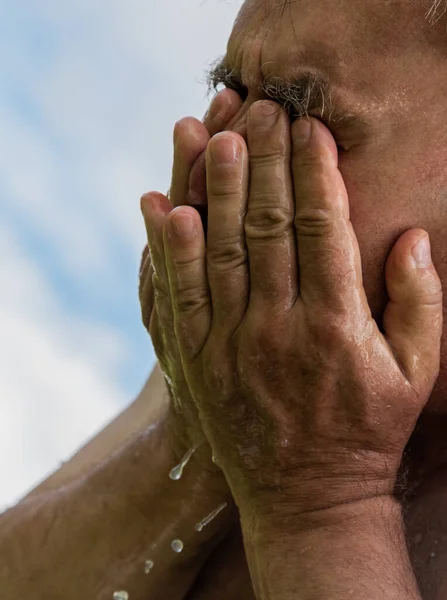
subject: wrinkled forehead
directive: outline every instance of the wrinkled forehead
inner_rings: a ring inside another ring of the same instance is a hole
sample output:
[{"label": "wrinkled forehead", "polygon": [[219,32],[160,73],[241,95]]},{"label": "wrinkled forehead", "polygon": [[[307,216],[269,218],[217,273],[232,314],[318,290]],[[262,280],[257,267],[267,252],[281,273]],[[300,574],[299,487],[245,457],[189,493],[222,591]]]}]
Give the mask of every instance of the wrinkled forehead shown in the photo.
[{"label": "wrinkled forehead", "polygon": [[307,60],[312,55],[317,66],[331,70],[347,64],[363,69],[372,62],[384,64],[388,58],[405,61],[412,60],[428,51],[441,51],[447,54],[447,37],[444,19],[431,25],[429,10],[432,0],[246,0],[237,18],[229,42],[227,55],[231,58],[231,63],[236,69],[250,71],[254,68],[257,60],[258,68],[269,63],[275,70],[279,65],[285,70],[303,56]]}]

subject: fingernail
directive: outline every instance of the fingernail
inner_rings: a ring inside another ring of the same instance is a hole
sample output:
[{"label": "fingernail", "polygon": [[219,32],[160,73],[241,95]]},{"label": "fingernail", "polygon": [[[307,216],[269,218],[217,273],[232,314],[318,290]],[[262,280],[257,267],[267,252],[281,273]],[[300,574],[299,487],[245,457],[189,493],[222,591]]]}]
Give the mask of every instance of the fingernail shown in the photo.
[{"label": "fingernail", "polygon": [[431,254],[431,247],[429,237],[425,236],[413,247],[412,251],[412,255],[417,267],[420,268],[425,268],[429,267],[432,263]]},{"label": "fingernail", "polygon": [[250,116],[250,125],[261,131],[270,129],[277,123],[280,112],[280,106],[268,101],[259,101],[252,108]]},{"label": "fingernail", "polygon": [[306,118],[301,118],[294,126],[294,130],[293,139],[296,146],[303,148],[308,145],[311,137],[312,127],[310,120]]},{"label": "fingernail", "polygon": [[172,224],[175,234],[179,237],[189,237],[195,233],[195,220],[190,214],[179,212],[173,218]]},{"label": "fingernail", "polygon": [[232,165],[237,162],[241,154],[241,145],[234,140],[228,137],[221,138],[215,137],[213,142],[211,144],[211,154],[214,162],[220,165]]}]

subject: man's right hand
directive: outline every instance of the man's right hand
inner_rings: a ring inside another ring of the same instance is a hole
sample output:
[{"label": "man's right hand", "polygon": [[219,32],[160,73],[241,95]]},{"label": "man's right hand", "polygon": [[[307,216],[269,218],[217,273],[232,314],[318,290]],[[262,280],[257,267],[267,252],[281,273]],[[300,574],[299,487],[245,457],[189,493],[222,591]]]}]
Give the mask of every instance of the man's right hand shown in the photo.
[{"label": "man's right hand", "polygon": [[[177,343],[174,332],[174,324],[169,292],[163,287],[166,280],[164,258],[161,251],[163,247],[162,234],[164,221],[167,215],[174,207],[187,204],[197,206],[205,206],[207,202],[206,191],[205,152],[210,138],[224,129],[239,110],[242,102],[238,94],[231,90],[224,90],[215,97],[202,123],[194,118],[187,117],[177,123],[174,130],[174,156],[170,198],[157,192],[146,193],[140,201],[147,231],[148,244],[143,254],[140,276],[139,295],[144,325],[152,337],[153,345],[171,397],[168,424],[168,432],[179,458],[192,448],[197,447],[195,459],[207,470],[217,471],[211,461],[211,451],[204,437],[197,412],[184,377]],[[169,336],[164,332],[173,332]]]},{"label": "man's right hand", "polygon": [[[192,118],[185,118],[177,123],[174,132],[174,156],[172,182],[168,200],[165,195],[154,192],[143,196],[141,201],[143,212],[148,211],[145,221],[148,235],[148,244],[144,251],[141,264],[139,295],[144,325],[152,337],[153,344],[171,396],[171,404],[169,414],[169,433],[179,456],[191,447],[205,441],[197,412],[184,377],[177,342],[175,337],[172,311],[169,301],[169,295],[160,284],[168,279],[157,275],[157,269],[164,269],[164,261],[158,261],[159,255],[158,248],[163,248],[162,234],[164,219],[173,207],[185,204],[198,206],[207,204],[206,187],[205,152],[210,138],[226,128],[243,104],[238,94],[231,90],[224,90],[215,97],[202,123]],[[218,600],[229,597],[235,600],[246,600],[255,599],[246,561],[239,523],[235,523],[234,527],[209,557],[188,596],[188,600]],[[211,462],[211,449],[206,442],[198,449],[194,458],[208,471],[212,468],[222,485],[222,494],[229,498],[229,490],[223,475]],[[170,337],[162,335],[162,321],[170,324],[164,329],[173,333]],[[176,410],[175,403],[181,404],[182,412]]]}]

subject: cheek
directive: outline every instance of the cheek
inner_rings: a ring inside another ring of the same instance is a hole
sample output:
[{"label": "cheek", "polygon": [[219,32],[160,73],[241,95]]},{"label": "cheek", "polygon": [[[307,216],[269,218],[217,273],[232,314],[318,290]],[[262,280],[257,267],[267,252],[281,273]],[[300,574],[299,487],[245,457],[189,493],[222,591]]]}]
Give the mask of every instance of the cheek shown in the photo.
[{"label": "cheek", "polygon": [[[352,223],[360,246],[365,289],[373,315],[380,327],[384,310],[388,299],[386,289],[384,272],[386,261],[392,248],[400,236],[410,228],[424,228],[430,235],[434,263],[444,287],[444,307],[447,299],[447,251],[445,243],[445,232],[447,225],[447,194],[441,191],[447,189],[447,182],[438,177],[429,177],[419,162],[414,162],[412,170],[402,169],[401,164],[390,160],[382,170],[368,166],[379,163],[371,159],[358,159],[347,156],[341,160],[340,169],[344,178],[350,201]],[[441,357],[441,372],[425,410],[430,413],[447,414],[447,318],[445,318]]]},{"label": "cheek", "polygon": [[419,199],[422,194],[417,191],[419,178],[415,173],[412,177],[405,173],[392,157],[381,154],[381,156],[365,155],[356,157],[354,151],[351,156],[347,154],[341,158],[340,167],[348,192],[353,226],[360,246],[365,289],[373,315],[380,325],[387,298],[384,273],[387,258],[398,238],[407,230],[416,227],[426,228],[430,232],[430,220],[431,211],[426,203],[421,203]]}]

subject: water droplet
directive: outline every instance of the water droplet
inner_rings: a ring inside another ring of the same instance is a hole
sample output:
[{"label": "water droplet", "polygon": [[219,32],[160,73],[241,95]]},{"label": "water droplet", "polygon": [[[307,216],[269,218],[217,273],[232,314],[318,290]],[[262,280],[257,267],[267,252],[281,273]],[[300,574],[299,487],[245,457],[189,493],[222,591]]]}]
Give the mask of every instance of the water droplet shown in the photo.
[{"label": "water droplet", "polygon": [[147,560],[145,563],[145,565],[144,570],[145,574],[149,574],[152,570],[154,566],[154,562],[151,560]]},{"label": "water droplet", "polygon": [[289,440],[287,439],[283,439],[280,444],[282,448],[284,448],[288,447],[289,443]]},{"label": "water droplet", "polygon": [[[162,374],[167,384],[172,391],[173,388],[173,382],[169,375],[163,370],[162,369]],[[152,264],[154,264],[153,261]]]},{"label": "water droplet", "polygon": [[423,540],[423,534],[421,533],[419,533],[415,535],[414,539],[414,543],[416,544],[420,544]]},{"label": "water droplet", "polygon": [[200,532],[201,531],[209,524],[227,507],[227,503],[223,503],[216,509],[206,517],[200,522],[195,525],[195,527],[196,531]]},{"label": "water droplet", "polygon": [[171,543],[171,548],[178,554],[183,551],[183,544],[182,540],[173,540]]},{"label": "water droplet", "polygon": [[171,542],[171,547],[173,551],[177,553],[181,553],[183,551],[184,545],[182,541],[177,539]]},{"label": "water droplet", "polygon": [[115,591],[113,595],[113,600],[129,600],[129,595],[127,591]]},{"label": "water droplet", "polygon": [[175,466],[170,472],[169,476],[171,480],[176,481],[180,480],[183,474],[184,469],[189,462],[192,456],[196,450],[196,447],[188,451],[182,460],[179,465]]},{"label": "water droplet", "polygon": [[436,558],[436,553],[434,552],[432,552],[430,556],[432,558]]}]

